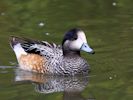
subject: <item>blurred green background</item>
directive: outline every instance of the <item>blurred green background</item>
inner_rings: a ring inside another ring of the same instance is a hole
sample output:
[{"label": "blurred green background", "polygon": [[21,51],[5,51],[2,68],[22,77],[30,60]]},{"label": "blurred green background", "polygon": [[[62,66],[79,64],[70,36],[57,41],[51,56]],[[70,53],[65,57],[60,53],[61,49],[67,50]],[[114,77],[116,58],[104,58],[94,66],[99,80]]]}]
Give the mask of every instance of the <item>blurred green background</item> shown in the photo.
[{"label": "blurred green background", "polygon": [[28,83],[26,84],[16,85],[14,82],[14,66],[17,62],[14,53],[10,47],[9,42],[9,37],[12,35],[41,40],[45,40],[49,42],[54,42],[60,45],[65,32],[72,28],[78,27],[84,30],[86,34],[88,42],[94,49],[96,53],[95,55],[89,55],[83,52],[81,56],[85,57],[91,66],[91,71],[90,76],[94,76],[89,79],[89,83],[85,89],[82,93],[82,95],[85,99],[92,96],[97,100],[132,100],[133,96],[133,78],[132,80],[133,72],[133,11],[133,0],[0,0],[0,66],[12,66],[7,68],[0,67],[0,100],[13,100],[17,99],[24,100],[33,100],[37,99],[52,100],[62,100],[62,93],[55,93],[46,95],[42,94],[36,93],[32,84]]}]

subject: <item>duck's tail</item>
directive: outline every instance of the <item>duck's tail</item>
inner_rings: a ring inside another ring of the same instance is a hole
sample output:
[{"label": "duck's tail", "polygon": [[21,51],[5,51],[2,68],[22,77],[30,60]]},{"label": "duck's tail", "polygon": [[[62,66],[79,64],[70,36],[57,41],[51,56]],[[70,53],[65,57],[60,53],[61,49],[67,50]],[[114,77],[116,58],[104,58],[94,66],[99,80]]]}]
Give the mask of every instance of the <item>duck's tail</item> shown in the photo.
[{"label": "duck's tail", "polygon": [[10,38],[10,45],[13,49],[14,47],[14,46],[18,44],[22,44],[27,42],[31,42],[32,41],[26,38],[21,37],[23,38],[20,37],[12,36]]},{"label": "duck's tail", "polygon": [[17,58],[19,58],[22,54],[26,55],[27,54],[24,49],[21,45],[22,42],[23,44],[23,39],[18,37],[12,36],[10,38],[10,45],[15,53]]},{"label": "duck's tail", "polygon": [[11,36],[10,39],[10,45],[13,49],[14,47],[14,46],[18,44],[19,42],[17,37]]}]

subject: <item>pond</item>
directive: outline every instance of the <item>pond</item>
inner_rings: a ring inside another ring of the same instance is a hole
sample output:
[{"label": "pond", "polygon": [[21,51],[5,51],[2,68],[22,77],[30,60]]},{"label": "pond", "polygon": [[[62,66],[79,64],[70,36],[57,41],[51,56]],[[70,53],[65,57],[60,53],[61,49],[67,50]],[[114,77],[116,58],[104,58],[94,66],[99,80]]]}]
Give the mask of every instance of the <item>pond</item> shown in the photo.
[{"label": "pond", "polygon": [[[132,7],[133,1],[129,0],[0,0],[0,99],[3,100],[17,100],[15,99],[24,100],[84,100],[132,100],[133,96],[133,52],[133,5]],[[17,61],[14,53],[10,47],[9,42],[9,37],[13,35],[23,37],[41,40],[45,40],[49,42],[53,42],[57,44],[61,44],[62,38],[65,32],[72,28],[76,27],[80,28],[85,31],[88,41],[91,46],[96,51],[95,55],[90,55],[82,52],[82,56],[87,60],[91,67],[91,71],[88,76],[80,77],[60,77],[46,76],[29,72],[25,72],[17,68]]]}]

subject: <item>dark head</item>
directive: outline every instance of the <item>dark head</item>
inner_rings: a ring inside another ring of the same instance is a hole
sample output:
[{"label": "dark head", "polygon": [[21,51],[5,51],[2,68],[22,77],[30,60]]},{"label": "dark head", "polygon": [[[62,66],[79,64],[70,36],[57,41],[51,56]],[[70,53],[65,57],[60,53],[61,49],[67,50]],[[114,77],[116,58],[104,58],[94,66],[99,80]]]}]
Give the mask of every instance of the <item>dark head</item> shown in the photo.
[{"label": "dark head", "polygon": [[94,54],[94,53],[93,49],[91,49],[87,42],[85,34],[81,29],[74,28],[74,29],[69,30],[64,36],[64,38],[62,42],[63,51],[64,52],[62,53],[71,51],[73,52],[77,52],[80,53],[78,52],[83,51]]}]

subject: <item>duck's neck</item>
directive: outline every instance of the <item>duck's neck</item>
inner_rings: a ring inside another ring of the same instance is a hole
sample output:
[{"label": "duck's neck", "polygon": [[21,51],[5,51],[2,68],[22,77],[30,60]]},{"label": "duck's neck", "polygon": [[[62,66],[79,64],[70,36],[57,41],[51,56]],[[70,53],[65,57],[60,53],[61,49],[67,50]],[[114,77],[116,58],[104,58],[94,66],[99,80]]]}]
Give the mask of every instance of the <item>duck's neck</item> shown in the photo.
[{"label": "duck's neck", "polygon": [[80,51],[73,51],[67,50],[63,50],[63,54],[65,57],[70,56],[74,56],[72,57],[79,56],[80,56]]}]

